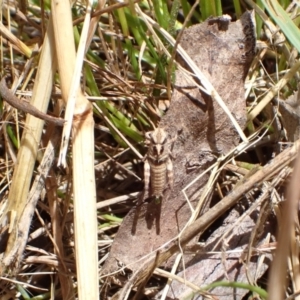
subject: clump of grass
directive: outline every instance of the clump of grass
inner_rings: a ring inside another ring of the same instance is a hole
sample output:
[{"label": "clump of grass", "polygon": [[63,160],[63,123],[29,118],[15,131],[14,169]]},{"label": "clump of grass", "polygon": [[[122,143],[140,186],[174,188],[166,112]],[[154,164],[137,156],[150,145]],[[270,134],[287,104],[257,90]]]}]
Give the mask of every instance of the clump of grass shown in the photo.
[{"label": "clump of grass", "polygon": [[[188,1],[174,1],[170,4],[163,0],[150,2],[108,4],[103,8],[99,2],[95,7],[86,46],[81,82],[85,95],[92,101],[95,123],[93,140],[95,155],[95,178],[97,193],[97,202],[110,200],[101,204],[101,210],[97,211],[98,225],[99,261],[103,262],[122,218],[135,203],[136,193],[142,189],[142,158],[145,152],[143,145],[143,133],[154,128],[169,105],[174,68],[168,68],[173,49],[159,33],[155,35],[150,32],[142,17],[142,13],[151,17],[162,28],[174,36],[183,25],[184,20],[189,16],[188,25],[226,12],[238,18],[244,9],[237,0],[229,9],[222,7],[220,1],[203,1],[190,13],[192,8]],[[78,208],[72,192],[74,185],[79,186],[69,174],[76,169],[73,149],[69,147],[66,158],[69,168],[62,170],[53,167],[38,196],[37,210],[32,221],[26,251],[20,259],[20,268],[15,275],[8,270],[1,275],[8,279],[1,282],[1,297],[19,297],[19,292],[25,300],[40,296],[45,299],[59,295],[68,295],[74,298],[78,291],[72,287],[77,285],[78,275],[81,271],[78,264],[75,272],[74,225],[73,212]],[[299,61],[294,49],[300,50],[297,8],[284,1],[280,6],[265,0],[254,2],[247,0],[248,5],[256,10],[259,50],[247,82],[248,125],[245,131],[248,135],[260,132],[261,128],[265,128],[264,134],[278,144],[290,141],[280,136],[267,112],[268,105],[274,96],[288,97],[297,89]],[[2,69],[9,73],[17,84],[29,82],[28,90],[32,90],[32,82],[35,77],[34,102],[50,98],[53,77],[57,87],[51,95],[56,101],[70,91],[62,88],[62,75],[58,76],[55,68],[49,62],[41,68],[39,46],[45,47],[45,34],[48,30],[51,3],[30,1],[25,12],[27,20],[9,3],[5,3],[1,25],[2,39]],[[35,165],[52,134],[58,134],[47,124],[45,133],[43,125],[31,117],[24,121],[22,112],[15,112],[2,103],[2,113],[3,123],[1,139],[1,213],[9,208],[21,216],[27,200],[36,169]],[[74,39],[78,48],[83,34],[83,18],[86,13],[86,6],[76,2],[72,8]],[[289,257],[291,264],[290,281],[293,291],[299,290],[296,268],[297,262]],[[23,159],[21,168],[14,164],[19,162],[26,148],[21,141],[28,132],[33,146]],[[257,148],[254,152],[260,165],[268,162],[262,150]],[[82,194],[84,205],[96,206],[94,196]],[[52,104],[54,113],[60,111],[60,104]],[[4,221],[2,227],[3,234],[7,233],[8,225]],[[16,181],[18,167],[23,175]],[[43,102],[41,109],[47,110],[48,102]],[[273,144],[264,145],[275,152]],[[294,257],[300,257],[297,250],[293,249]],[[294,230],[290,229],[294,239],[298,238]],[[98,288],[97,277],[91,279]],[[41,75],[48,69],[48,78]],[[98,249],[94,245],[93,253],[97,255]],[[75,234],[75,239],[80,240],[80,236]],[[38,78],[43,78],[37,86]],[[49,40],[51,46],[55,40]],[[68,274],[67,281],[63,274]],[[93,199],[89,204],[87,199]],[[89,224],[88,218],[84,223]]]}]

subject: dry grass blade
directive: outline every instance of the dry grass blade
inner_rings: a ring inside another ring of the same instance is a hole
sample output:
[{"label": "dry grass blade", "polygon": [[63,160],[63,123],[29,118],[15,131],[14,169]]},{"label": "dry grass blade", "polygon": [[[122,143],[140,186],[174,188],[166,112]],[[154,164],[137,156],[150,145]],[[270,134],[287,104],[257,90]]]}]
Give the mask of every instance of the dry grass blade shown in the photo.
[{"label": "dry grass blade", "polygon": [[248,121],[252,121],[266,106],[279,92],[282,88],[286,86],[286,85],[293,77],[299,69],[300,67],[300,62],[296,62],[293,66],[284,76],[275,86],[271,88],[271,89],[267,94],[259,103],[249,114],[248,117]]},{"label": "dry grass blade", "polygon": [[287,190],[287,200],[284,208],[281,227],[279,228],[279,232],[277,242],[277,248],[275,253],[275,257],[271,267],[269,280],[268,285],[268,299],[277,300],[281,300],[283,297],[286,281],[287,258],[288,258],[291,242],[291,236],[294,231],[294,224],[296,217],[296,213],[298,210],[298,204],[300,193],[299,185],[300,171],[300,157],[299,144],[298,147],[294,150],[298,151],[298,157],[294,169],[291,181]]},{"label": "dry grass blade", "polygon": [[80,83],[80,79],[83,62],[86,46],[88,30],[90,23],[91,5],[89,1],[88,2],[86,17],[84,23],[80,41],[77,53],[76,62],[69,93],[68,95],[67,104],[65,115],[65,119],[70,121],[65,124],[63,130],[60,153],[59,158],[58,165],[62,165],[66,168],[66,157],[70,136],[72,125],[72,121],[74,116],[74,112],[76,100],[77,89]]},{"label": "dry grass blade", "polygon": [[18,48],[20,52],[24,53],[27,57],[31,57],[32,51],[21,41],[12,34],[0,21],[0,31],[2,35],[3,35],[11,41],[14,46]]},{"label": "dry grass blade", "polygon": [[[13,228],[6,250],[1,272],[4,272],[7,266],[8,266],[16,259],[18,264],[21,257],[14,257],[18,248],[17,240],[18,222],[26,205],[27,197],[31,181],[34,165],[36,161],[37,151],[43,128],[44,122],[28,114],[25,125],[26,130],[23,134],[17,160],[17,164],[14,173],[8,199],[8,206],[6,209],[6,214],[10,213],[15,216],[15,219],[11,219],[11,223],[10,227]],[[52,88],[52,82],[55,70],[56,70],[55,57],[53,50],[51,47],[51,36],[46,36],[44,46],[42,51],[32,96],[31,104],[43,112],[46,112]]]},{"label": "dry grass blade", "polygon": [[28,196],[26,205],[19,220],[17,225],[19,234],[16,245],[17,249],[17,259],[21,258],[26,245],[29,229],[32,221],[32,217],[36,208],[36,205],[45,186],[45,180],[47,177],[50,169],[52,165],[54,159],[55,149],[58,144],[59,135],[60,136],[58,132],[49,142],[38,170],[39,174],[36,176],[30,192]]},{"label": "dry grass blade", "polygon": [[[74,112],[74,120],[68,120],[69,123],[73,121],[72,140],[72,163],[74,210],[75,244],[77,272],[78,288],[78,295],[79,299],[99,299],[98,276],[98,258],[97,235],[96,198],[94,167],[94,126],[92,106],[82,94],[79,84],[76,88],[76,102]],[[75,69],[76,58],[75,47],[72,25],[71,7],[69,1],[60,1],[59,3],[52,1],[53,20],[55,41],[62,95],[65,102],[69,99],[73,76]],[[60,28],[64,28],[63,32]]]},{"label": "dry grass blade", "polygon": [[[203,291],[202,289],[190,282],[186,281],[182,278],[171,273],[165,271],[161,269],[157,268],[154,272],[154,274],[164,277],[168,278],[168,280],[176,280],[183,283],[195,291],[199,292],[200,295],[206,296],[205,299],[212,299],[207,292]],[[164,300],[164,298],[161,298],[161,300]]]}]

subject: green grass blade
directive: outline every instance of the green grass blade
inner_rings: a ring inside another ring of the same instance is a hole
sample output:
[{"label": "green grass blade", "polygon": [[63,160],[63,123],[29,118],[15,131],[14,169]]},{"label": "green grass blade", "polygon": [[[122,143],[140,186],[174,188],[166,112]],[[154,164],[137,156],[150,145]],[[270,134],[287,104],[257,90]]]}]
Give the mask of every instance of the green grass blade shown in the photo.
[{"label": "green grass blade", "polygon": [[202,15],[202,20],[204,20],[211,16],[218,16],[222,15],[222,8],[221,1],[219,0],[204,0],[200,1],[200,8]]},{"label": "green grass blade", "polygon": [[[143,136],[140,134],[138,129],[134,125],[130,119],[126,118],[126,116],[119,111],[113,104],[107,101],[97,101],[97,105],[98,105],[102,112],[119,130],[127,136],[131,138],[136,142],[140,142],[143,140]],[[93,75],[91,68],[87,64],[85,67],[85,72],[86,76],[87,84],[90,90],[90,95],[95,96],[100,96],[100,93]],[[112,129],[111,132],[112,134],[117,141],[120,142],[118,137]]]},{"label": "green grass blade", "polygon": [[15,133],[10,125],[8,124],[6,128],[7,128],[7,133],[11,141],[16,148],[17,149],[19,149],[19,145],[20,147],[19,142],[17,136],[16,137]]},{"label": "green grass blade", "polygon": [[239,19],[242,14],[242,12],[241,5],[239,0],[233,0],[233,2],[235,10],[236,18]]},{"label": "green grass blade", "polygon": [[217,281],[219,282],[215,282],[205,287],[204,286],[204,290],[209,290],[213,288],[222,286],[223,287],[229,287],[236,288],[245,289],[257,294],[263,299],[267,299],[267,292],[263,289],[257,286],[256,286],[249,284],[237,282],[231,282],[221,281]]},{"label": "green grass blade", "polygon": [[276,23],[280,28],[287,38],[296,49],[300,52],[300,41],[299,37],[300,35],[300,31],[299,29],[294,23],[286,12],[279,3],[275,0],[262,0],[263,3],[266,9],[270,15]]}]

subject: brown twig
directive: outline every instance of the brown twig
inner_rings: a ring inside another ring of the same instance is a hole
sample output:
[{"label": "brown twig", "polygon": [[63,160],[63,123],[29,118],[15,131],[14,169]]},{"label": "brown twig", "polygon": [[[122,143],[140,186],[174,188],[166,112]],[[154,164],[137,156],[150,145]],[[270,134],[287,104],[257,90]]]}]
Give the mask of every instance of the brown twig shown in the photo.
[{"label": "brown twig", "polygon": [[3,77],[0,83],[0,93],[3,99],[12,106],[17,109],[21,110],[34,116],[45,121],[53,123],[58,126],[63,126],[65,122],[63,119],[54,117],[42,112],[28,102],[27,100],[23,99],[18,99],[8,88],[6,84],[5,77]]}]

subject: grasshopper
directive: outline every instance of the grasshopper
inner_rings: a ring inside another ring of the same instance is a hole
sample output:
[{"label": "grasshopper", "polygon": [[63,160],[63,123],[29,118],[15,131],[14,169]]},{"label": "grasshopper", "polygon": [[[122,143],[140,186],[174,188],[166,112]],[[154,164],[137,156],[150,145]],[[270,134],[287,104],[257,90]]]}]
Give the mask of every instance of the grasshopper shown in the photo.
[{"label": "grasshopper", "polygon": [[173,184],[173,173],[172,154],[171,152],[173,144],[176,139],[176,135],[174,138],[170,138],[167,132],[162,128],[157,128],[153,131],[147,132],[145,135],[146,139],[145,143],[148,147],[148,151],[144,159],[144,191],[146,196],[151,197],[155,197],[155,199],[159,199],[163,197],[163,193],[166,188],[172,188]]}]

